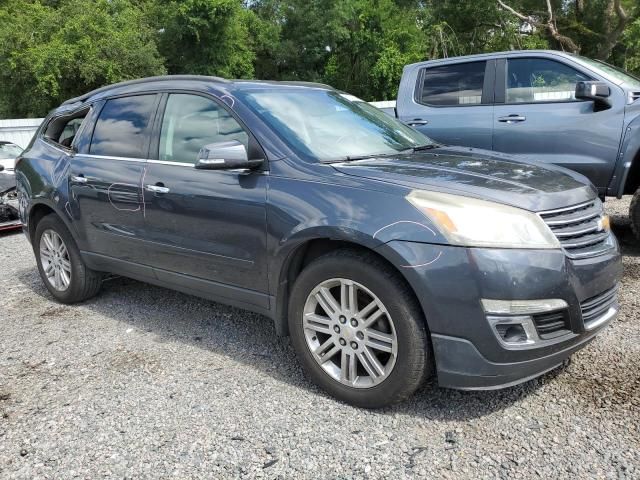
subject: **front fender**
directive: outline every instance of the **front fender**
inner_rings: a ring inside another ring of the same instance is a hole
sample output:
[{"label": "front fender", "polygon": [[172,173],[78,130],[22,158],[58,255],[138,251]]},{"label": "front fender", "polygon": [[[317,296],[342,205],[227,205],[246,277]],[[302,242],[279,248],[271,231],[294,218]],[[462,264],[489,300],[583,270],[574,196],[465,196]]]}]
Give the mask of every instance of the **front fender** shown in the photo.
[{"label": "front fender", "polygon": [[345,185],[308,182],[285,178],[270,178],[267,210],[270,292],[274,294],[285,275],[288,259],[299,247],[312,240],[325,239],[349,242],[373,250],[385,243],[395,240],[441,244],[449,244],[433,223],[404,198],[410,189],[403,190],[403,194],[379,192]]},{"label": "front fender", "polygon": [[626,184],[633,162],[640,152],[640,115],[639,115],[629,123],[625,130],[614,172],[608,187],[607,194],[611,196],[615,196],[620,199],[625,191]]}]

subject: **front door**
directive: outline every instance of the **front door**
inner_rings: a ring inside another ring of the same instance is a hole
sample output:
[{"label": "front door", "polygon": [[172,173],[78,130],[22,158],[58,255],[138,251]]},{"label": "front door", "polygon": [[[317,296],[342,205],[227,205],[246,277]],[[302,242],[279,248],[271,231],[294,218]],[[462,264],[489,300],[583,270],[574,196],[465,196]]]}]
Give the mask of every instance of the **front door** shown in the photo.
[{"label": "front door", "polygon": [[88,252],[116,258],[129,262],[145,263],[144,251],[141,247],[140,236],[143,224],[143,200],[141,182],[149,146],[151,124],[156,111],[158,95],[150,94],[108,99],[99,113],[93,132],[84,132],[90,139],[90,143],[72,158],[69,180],[73,203],[69,208],[74,210],[77,221],[86,239]]},{"label": "front door", "polygon": [[[266,196],[267,174],[262,171],[199,170],[194,168],[199,150],[207,144],[228,140],[238,140],[247,146],[250,136],[224,106],[210,97],[177,93],[167,95],[162,120],[158,122],[157,160],[150,160],[144,175],[144,200],[145,234],[147,253],[158,277],[174,284],[182,282],[192,288],[205,288],[215,294],[265,306],[267,287],[266,236]],[[207,281],[198,284],[197,279]]]},{"label": "front door", "polygon": [[496,99],[504,100],[503,104],[496,103],[494,110],[494,132],[493,149],[502,152],[527,155],[532,160],[557,164],[584,174],[602,191],[607,187],[615,164],[623,126],[625,99],[621,89],[611,88],[611,108],[598,110],[591,101],[577,101],[574,94],[577,81],[593,80],[588,73],[556,60],[539,57],[519,57],[508,59],[505,71],[506,79],[497,81]]}]

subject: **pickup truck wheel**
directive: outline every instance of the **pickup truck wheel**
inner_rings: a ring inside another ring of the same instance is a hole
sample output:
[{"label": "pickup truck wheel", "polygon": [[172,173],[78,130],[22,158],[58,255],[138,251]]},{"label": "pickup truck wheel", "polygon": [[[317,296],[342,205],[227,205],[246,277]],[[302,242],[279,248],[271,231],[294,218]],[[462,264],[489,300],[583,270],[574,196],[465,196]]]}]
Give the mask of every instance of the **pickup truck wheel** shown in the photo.
[{"label": "pickup truck wheel", "polygon": [[40,275],[47,289],[57,300],[63,303],[74,303],[83,301],[95,295],[100,289],[102,278],[101,274],[86,267],[81,257],[80,252],[66,226],[56,215],[52,214],[41,219],[36,228],[33,245],[34,250]]},{"label": "pickup truck wheel", "polygon": [[638,188],[634,194],[631,203],[630,202],[629,216],[632,230],[637,240],[640,240],[640,188]]},{"label": "pickup truck wheel", "polygon": [[406,399],[420,386],[429,370],[430,349],[422,313],[410,288],[395,270],[372,254],[348,250],[342,250],[327,254],[315,260],[303,270],[296,281],[291,294],[289,310],[289,326],[292,342],[304,370],[312,380],[338,399],[359,407],[378,408],[393,404]]}]

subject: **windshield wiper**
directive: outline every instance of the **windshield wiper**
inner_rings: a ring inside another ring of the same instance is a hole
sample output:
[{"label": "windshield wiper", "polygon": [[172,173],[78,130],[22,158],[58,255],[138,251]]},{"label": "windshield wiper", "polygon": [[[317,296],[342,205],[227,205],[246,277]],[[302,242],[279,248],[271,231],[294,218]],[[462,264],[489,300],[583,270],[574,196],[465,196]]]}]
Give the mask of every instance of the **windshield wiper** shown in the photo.
[{"label": "windshield wiper", "polygon": [[422,145],[411,148],[413,152],[423,151],[435,149],[440,147],[443,145],[437,144],[424,144],[426,145]]},{"label": "windshield wiper", "polygon": [[401,152],[395,152],[391,153],[380,153],[374,154],[354,155],[350,155],[342,157],[337,159],[327,160],[323,160],[322,163],[340,163],[356,161],[383,157],[392,156],[397,154]]}]

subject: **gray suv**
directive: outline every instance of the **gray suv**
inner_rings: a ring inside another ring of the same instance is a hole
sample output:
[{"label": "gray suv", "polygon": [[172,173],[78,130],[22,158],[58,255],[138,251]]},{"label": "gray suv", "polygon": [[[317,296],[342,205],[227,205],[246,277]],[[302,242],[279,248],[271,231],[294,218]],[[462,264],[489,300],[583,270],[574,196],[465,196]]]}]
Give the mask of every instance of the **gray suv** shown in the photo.
[{"label": "gray suv", "polygon": [[15,166],[21,219],[33,248],[41,278],[52,296],[64,304],[87,300],[98,292],[106,271],[259,312],[273,320],[278,334],[288,335],[308,376],[339,399],[367,407],[378,407],[405,399],[434,370],[442,386],[470,389],[498,388],[521,382],[557,366],[600,333],[618,312],[616,291],[621,270],[620,253],[595,189],[582,175],[553,165],[532,164],[506,155],[460,147],[444,147],[357,98],[323,85],[227,80],[208,77],[157,77],[110,86],[68,101],[49,115]]},{"label": "gray suv", "polygon": [[640,134],[640,79],[605,63],[558,51],[511,51],[422,62],[406,66],[403,73],[396,108],[398,118],[441,143],[468,146],[526,156],[535,161],[560,165],[582,173],[596,186],[601,197],[635,193],[630,213],[635,235],[640,236]]}]

